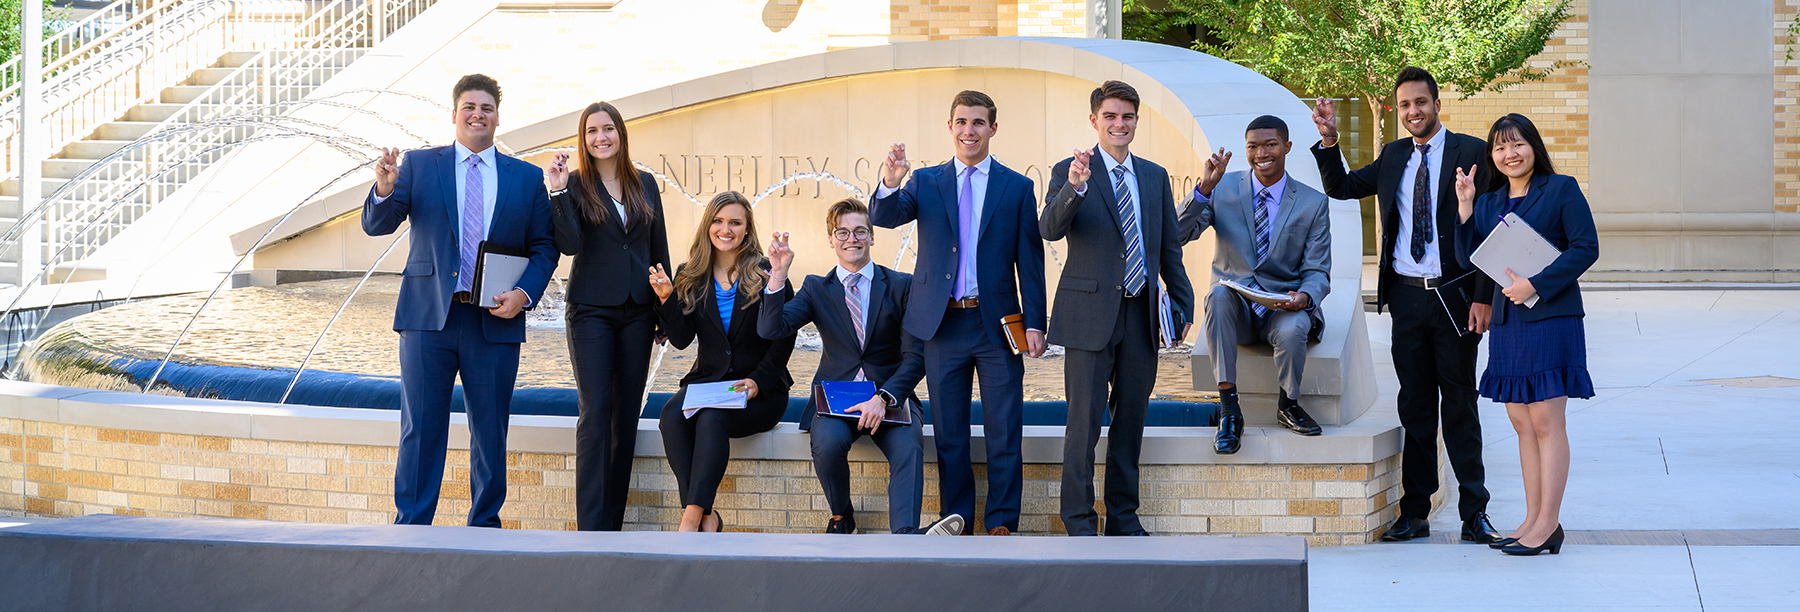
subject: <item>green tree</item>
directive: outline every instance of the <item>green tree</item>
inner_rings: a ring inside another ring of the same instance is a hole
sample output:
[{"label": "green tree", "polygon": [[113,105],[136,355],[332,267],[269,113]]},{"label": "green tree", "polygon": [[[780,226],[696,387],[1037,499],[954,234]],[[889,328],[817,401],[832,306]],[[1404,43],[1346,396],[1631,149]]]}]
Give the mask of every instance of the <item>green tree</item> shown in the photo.
[{"label": "green tree", "polygon": [[[21,27],[23,0],[0,0],[0,63],[10,61],[18,55],[22,49]],[[44,37],[56,34],[50,22],[60,14],[53,8],[50,0],[41,0],[44,7]]]},{"label": "green tree", "polygon": [[[1484,91],[1498,92],[1521,82],[1542,81],[1557,69],[1581,66],[1579,62],[1532,63],[1529,58],[1541,52],[1554,31],[1568,18],[1569,0],[1126,0],[1126,37],[1159,42],[1170,28],[1194,26],[1204,33],[1192,47],[1250,68],[1288,86],[1316,95],[1354,94],[1366,102],[1376,119],[1376,134],[1384,134],[1394,75],[1408,64],[1428,69],[1442,86],[1453,87],[1464,99]],[[1372,143],[1378,153],[1381,142]]]}]

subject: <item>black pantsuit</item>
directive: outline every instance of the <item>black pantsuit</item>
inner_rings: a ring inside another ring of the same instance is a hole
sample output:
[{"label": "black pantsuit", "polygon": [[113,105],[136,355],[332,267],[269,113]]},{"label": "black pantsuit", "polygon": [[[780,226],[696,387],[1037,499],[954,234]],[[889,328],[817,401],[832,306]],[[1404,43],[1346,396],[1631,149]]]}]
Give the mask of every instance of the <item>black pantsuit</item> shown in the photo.
[{"label": "black pantsuit", "polygon": [[1402,456],[1403,495],[1400,501],[1401,515],[1422,518],[1429,516],[1431,497],[1438,489],[1437,441],[1439,420],[1443,425],[1444,449],[1459,484],[1459,515],[1465,519],[1485,510],[1489,495],[1484,485],[1485,472],[1481,457],[1482,438],[1478,413],[1475,368],[1481,335],[1470,333],[1459,337],[1433,290],[1400,285],[1388,293],[1393,316],[1392,355],[1400,387],[1396,405],[1405,437]]},{"label": "black pantsuit", "polygon": [[[788,404],[787,387],[761,388],[758,395],[748,401],[745,409],[701,409],[691,418],[684,418],[682,408],[687,389],[685,384],[664,406],[660,415],[660,428],[668,460],[676,478],[682,505],[696,505],[705,510],[712,510],[717,491],[729,463],[730,439],[750,436],[771,430],[778,424]],[[721,380],[735,380],[729,377]]]},{"label": "black pantsuit", "polygon": [[579,397],[579,415],[576,428],[576,484],[577,528],[585,531],[622,529],[636,438],[653,341],[658,329],[654,296],[647,279],[650,265],[670,265],[660,197],[651,174],[639,172],[643,196],[651,209],[648,219],[620,218],[618,204],[601,184],[594,187],[603,202],[599,224],[581,213],[587,198],[579,175],[570,175],[567,191],[552,198],[556,246],[561,253],[574,256],[565,317],[570,358]]}]

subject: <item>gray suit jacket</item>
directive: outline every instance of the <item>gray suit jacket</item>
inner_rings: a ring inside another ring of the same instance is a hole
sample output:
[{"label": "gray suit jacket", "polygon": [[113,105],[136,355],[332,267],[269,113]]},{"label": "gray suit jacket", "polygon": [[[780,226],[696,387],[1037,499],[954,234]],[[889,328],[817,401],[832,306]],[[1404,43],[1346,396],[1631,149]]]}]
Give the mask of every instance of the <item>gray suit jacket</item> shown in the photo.
[{"label": "gray suit jacket", "polygon": [[[1055,297],[1047,342],[1081,350],[1098,351],[1110,341],[1124,296],[1122,286],[1126,272],[1125,242],[1119,226],[1116,197],[1099,155],[1104,155],[1095,147],[1092,163],[1097,172],[1089,181],[1084,196],[1078,196],[1068,180],[1069,157],[1053,167],[1044,209],[1039,213],[1039,230],[1045,240],[1067,239],[1069,253]],[[1182,322],[1193,322],[1193,292],[1183,264],[1174,203],[1167,170],[1145,159],[1133,156],[1133,170],[1138,182],[1140,221],[1144,242],[1146,272],[1151,281],[1159,278]],[[1158,305],[1153,298],[1150,303],[1152,321],[1158,320]]]},{"label": "gray suit jacket", "polygon": [[[1217,242],[1212,271],[1212,285],[1227,279],[1241,283],[1253,277],[1262,288],[1275,292],[1301,291],[1307,293],[1315,305],[1322,303],[1330,290],[1331,249],[1330,244],[1329,201],[1323,193],[1289,176],[1274,223],[1269,254],[1258,264],[1255,253],[1254,200],[1257,185],[1250,171],[1238,171],[1224,175],[1208,202],[1198,202],[1190,195],[1179,218],[1179,240],[1184,244],[1200,237],[1209,226],[1215,231]],[[1316,340],[1323,327],[1322,320],[1314,309],[1312,338]]]}]

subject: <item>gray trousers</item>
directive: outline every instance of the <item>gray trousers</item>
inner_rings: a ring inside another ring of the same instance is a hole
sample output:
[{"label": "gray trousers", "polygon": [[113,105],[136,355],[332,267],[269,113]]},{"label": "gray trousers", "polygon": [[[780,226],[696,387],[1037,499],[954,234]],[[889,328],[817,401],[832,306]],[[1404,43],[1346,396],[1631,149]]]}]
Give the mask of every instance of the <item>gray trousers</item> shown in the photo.
[{"label": "gray trousers", "polygon": [[1106,428],[1109,444],[1105,458],[1104,501],[1106,516],[1104,527],[1106,535],[1128,535],[1144,529],[1138,516],[1140,483],[1139,461],[1148,403],[1157,376],[1157,352],[1153,339],[1156,324],[1150,315],[1150,291],[1145,290],[1138,297],[1123,299],[1109,342],[1099,352],[1065,348],[1065,384],[1068,414],[1066,424],[1060,499],[1060,511],[1068,536],[1089,536],[1099,534],[1101,526],[1095,508],[1094,473],[1096,446],[1101,434],[1104,415],[1111,414],[1110,427]]},{"label": "gray trousers", "polygon": [[1236,383],[1237,346],[1264,342],[1271,346],[1280,388],[1291,398],[1297,400],[1307,351],[1307,337],[1311,329],[1311,320],[1306,312],[1268,309],[1268,314],[1260,318],[1255,315],[1248,301],[1234,291],[1215,284],[1207,298],[1204,326],[1209,352],[1213,358],[1216,380],[1222,383]]},{"label": "gray trousers", "polygon": [[[922,421],[919,411],[914,410],[914,424],[904,426],[884,423],[871,437],[889,462],[890,475],[888,484],[889,528],[893,530],[903,527],[917,528],[922,508]],[[854,511],[851,499],[850,475],[847,455],[857,438],[870,434],[865,430],[857,430],[855,421],[838,417],[816,416],[812,421],[810,433],[813,462],[831,513],[838,516],[850,516]]]}]

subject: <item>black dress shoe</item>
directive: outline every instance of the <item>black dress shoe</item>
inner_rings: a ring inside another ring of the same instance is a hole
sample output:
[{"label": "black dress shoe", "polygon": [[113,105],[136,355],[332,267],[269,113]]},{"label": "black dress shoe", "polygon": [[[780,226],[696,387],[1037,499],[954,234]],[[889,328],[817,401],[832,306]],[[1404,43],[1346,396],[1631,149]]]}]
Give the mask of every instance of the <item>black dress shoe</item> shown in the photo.
[{"label": "black dress shoe", "polygon": [[1490,544],[1500,538],[1500,535],[1493,526],[1487,514],[1483,512],[1475,515],[1468,520],[1464,521],[1461,532],[1461,540],[1482,544]]},{"label": "black dress shoe", "polygon": [[1224,455],[1235,454],[1240,449],[1242,432],[1244,425],[1244,419],[1241,413],[1225,413],[1220,419],[1215,440],[1215,453]]},{"label": "black dress shoe", "polygon": [[1527,547],[1516,541],[1500,550],[1508,555],[1529,556],[1534,556],[1547,550],[1550,554],[1559,554],[1565,538],[1563,528],[1558,524],[1557,530],[1542,544],[1535,547]]},{"label": "black dress shoe", "polygon": [[846,515],[840,518],[834,518],[830,519],[825,533],[832,534],[854,534],[856,531],[856,525],[853,516]]},{"label": "black dress shoe", "polygon": [[1321,435],[1322,429],[1301,407],[1297,401],[1288,397],[1282,390],[1279,394],[1277,417],[1278,425],[1302,436],[1316,436]]},{"label": "black dress shoe", "polygon": [[1430,535],[1429,522],[1423,519],[1418,519],[1405,516],[1401,516],[1396,521],[1381,537],[1381,541],[1396,542],[1428,537]]},{"label": "black dress shoe", "polygon": [[1518,539],[1514,537],[1505,537],[1507,538],[1497,539],[1487,545],[1491,548],[1498,550],[1502,549],[1509,545],[1515,543]]}]

